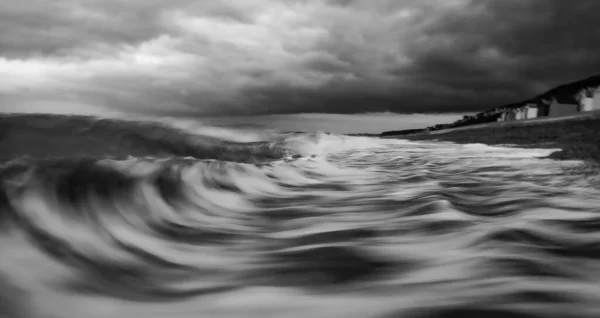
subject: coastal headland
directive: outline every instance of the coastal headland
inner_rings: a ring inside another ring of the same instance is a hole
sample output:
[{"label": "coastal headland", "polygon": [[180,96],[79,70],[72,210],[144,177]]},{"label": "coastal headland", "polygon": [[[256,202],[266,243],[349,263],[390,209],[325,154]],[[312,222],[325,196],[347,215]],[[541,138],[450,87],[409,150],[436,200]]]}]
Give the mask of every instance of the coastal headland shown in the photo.
[{"label": "coastal headland", "polygon": [[398,136],[383,136],[379,138],[399,138],[417,141],[429,140],[434,141],[446,141],[458,143],[480,143],[490,145],[514,146],[524,148],[563,149],[551,154],[549,158],[561,160],[583,160],[600,164],[600,111],[594,111],[561,118],[539,118],[531,120],[490,123],[435,131],[418,132],[413,134]]},{"label": "coastal headland", "polygon": [[458,143],[477,143],[528,148],[562,149],[551,154],[549,158],[561,160],[582,160],[596,164],[600,164],[600,74],[558,86],[532,98],[490,109],[472,116],[465,116],[460,120],[453,123],[441,124],[421,129],[414,129],[382,132],[379,138],[399,138],[413,140],[427,140],[446,141]]}]

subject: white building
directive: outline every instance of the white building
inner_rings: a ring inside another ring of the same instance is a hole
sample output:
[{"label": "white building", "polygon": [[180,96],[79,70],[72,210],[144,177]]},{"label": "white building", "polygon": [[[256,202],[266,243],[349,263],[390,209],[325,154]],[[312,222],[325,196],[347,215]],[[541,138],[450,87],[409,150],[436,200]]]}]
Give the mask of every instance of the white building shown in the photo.
[{"label": "white building", "polygon": [[538,105],[534,104],[527,104],[522,108],[523,110],[525,119],[530,119],[537,118],[539,113],[538,110],[539,110]]},{"label": "white building", "polygon": [[587,111],[600,110],[600,88],[590,88],[582,91],[580,101],[580,111],[583,112]]},{"label": "white building", "polygon": [[522,107],[517,109],[516,108],[515,119],[518,120],[522,120],[527,119],[526,114],[527,116],[527,112],[526,108]]}]

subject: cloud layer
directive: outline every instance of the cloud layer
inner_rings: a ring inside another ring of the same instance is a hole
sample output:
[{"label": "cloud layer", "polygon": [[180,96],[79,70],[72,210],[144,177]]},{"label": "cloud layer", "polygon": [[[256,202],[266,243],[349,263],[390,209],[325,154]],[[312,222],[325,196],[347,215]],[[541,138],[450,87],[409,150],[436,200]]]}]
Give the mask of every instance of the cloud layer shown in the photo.
[{"label": "cloud layer", "polygon": [[474,111],[528,97],[554,85],[600,72],[600,24],[596,17],[600,9],[600,2],[593,0],[564,1],[560,0],[404,0],[333,0],[307,1],[246,0],[242,1],[150,0],[24,0],[0,3],[0,111],[19,111],[48,102],[49,111],[60,111],[60,105],[81,105],[81,109],[104,109],[158,114],[195,116],[315,112],[344,113],[389,111],[403,113]]}]

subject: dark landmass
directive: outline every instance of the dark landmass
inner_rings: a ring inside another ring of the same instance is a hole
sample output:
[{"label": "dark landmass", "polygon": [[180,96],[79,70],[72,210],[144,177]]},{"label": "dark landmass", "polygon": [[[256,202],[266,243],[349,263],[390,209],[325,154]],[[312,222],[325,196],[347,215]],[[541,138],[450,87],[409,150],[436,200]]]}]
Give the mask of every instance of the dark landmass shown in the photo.
[{"label": "dark landmass", "polygon": [[363,133],[358,133],[354,134],[344,134],[348,136],[361,137],[377,137],[381,135],[379,134]]},{"label": "dark landmass", "polygon": [[530,103],[541,105],[546,105],[554,101],[562,103],[578,103],[578,98],[586,91],[600,86],[600,74],[585,79],[558,86],[542,94],[526,100],[497,107],[473,116],[465,116],[460,120],[453,123],[437,125],[420,130],[387,131],[380,134],[381,138],[401,138],[411,140],[428,140],[447,141],[459,143],[480,143],[490,145],[512,145],[520,147],[531,148],[563,149],[551,154],[549,158],[561,160],[584,160],[595,165],[600,164],[600,111],[584,112],[562,118],[539,117],[535,119],[503,122],[497,121],[503,110],[521,107]]},{"label": "dark landmass", "polygon": [[424,133],[428,131],[428,129],[410,129],[406,130],[390,131],[389,131],[381,133],[380,136],[384,137],[387,136],[392,136],[409,135],[413,134]]},{"label": "dark landmass", "polygon": [[[556,101],[563,103],[577,104],[579,95],[587,89],[598,87],[600,86],[600,75],[596,75],[581,80],[558,86],[532,98],[496,107],[472,116],[465,116],[460,120],[446,124],[440,124],[422,129],[428,131],[434,131],[467,126],[481,124],[496,122],[501,115],[502,110],[518,108],[528,104],[546,105],[552,101]],[[402,135],[406,135],[420,132],[411,132],[412,130],[389,131],[381,133],[381,136]]]},{"label": "dark landmass", "polygon": [[561,102],[572,103],[578,103],[577,96],[582,90],[589,88],[594,88],[600,86],[600,75],[596,75],[588,78],[573,82],[567,84],[561,85],[550,90],[531,99],[518,103],[513,107],[518,107],[527,103],[542,103],[548,100],[554,99]]},{"label": "dark landmass", "polygon": [[549,158],[561,160],[585,160],[596,164],[600,164],[600,112],[591,112],[585,116],[579,116],[565,119],[541,120],[526,122],[511,122],[497,123],[475,127],[468,127],[432,133],[415,134],[401,137],[410,140],[428,140],[447,141],[459,143],[480,143],[490,145],[513,145],[525,148],[563,149],[551,154]]}]

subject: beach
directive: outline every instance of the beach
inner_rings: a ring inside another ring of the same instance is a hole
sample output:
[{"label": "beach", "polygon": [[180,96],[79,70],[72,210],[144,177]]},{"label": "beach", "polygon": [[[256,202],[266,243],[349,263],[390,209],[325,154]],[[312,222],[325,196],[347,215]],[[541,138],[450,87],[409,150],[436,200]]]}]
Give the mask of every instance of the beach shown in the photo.
[{"label": "beach", "polygon": [[584,160],[590,163],[600,163],[600,112],[591,112],[563,118],[539,118],[534,120],[491,123],[437,131],[427,133],[396,137],[392,136],[384,138],[398,138],[416,141],[425,141],[429,140],[446,141],[463,144],[476,143],[491,145],[517,146],[523,148],[562,149],[551,154],[549,158],[561,160]]}]

